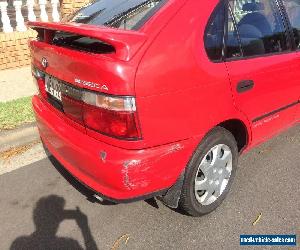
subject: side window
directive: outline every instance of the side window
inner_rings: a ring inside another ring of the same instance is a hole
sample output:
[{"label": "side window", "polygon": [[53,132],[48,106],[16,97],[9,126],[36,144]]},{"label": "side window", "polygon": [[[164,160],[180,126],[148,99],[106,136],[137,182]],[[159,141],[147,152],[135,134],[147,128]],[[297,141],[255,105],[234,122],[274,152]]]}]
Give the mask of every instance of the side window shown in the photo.
[{"label": "side window", "polygon": [[299,50],[300,46],[300,0],[283,0],[283,3],[285,7],[290,23],[293,30],[295,39],[296,45]]},{"label": "side window", "polygon": [[235,20],[232,14],[232,11],[229,5],[228,16],[228,21],[226,45],[226,57],[229,58],[237,58],[242,56],[242,53],[240,41]]},{"label": "side window", "polygon": [[[288,49],[286,35],[286,30],[277,4],[275,0],[229,0],[229,13],[227,43],[227,57],[230,58],[244,56],[254,56],[282,52]],[[241,49],[240,51],[239,45],[241,45]]]},{"label": "side window", "polygon": [[208,24],[206,28],[204,40],[205,46],[206,51],[209,58],[213,61],[217,61],[221,60],[222,56],[223,45],[224,25],[224,18],[225,14],[224,4],[222,3],[223,4],[219,4],[217,8],[212,15]]}]

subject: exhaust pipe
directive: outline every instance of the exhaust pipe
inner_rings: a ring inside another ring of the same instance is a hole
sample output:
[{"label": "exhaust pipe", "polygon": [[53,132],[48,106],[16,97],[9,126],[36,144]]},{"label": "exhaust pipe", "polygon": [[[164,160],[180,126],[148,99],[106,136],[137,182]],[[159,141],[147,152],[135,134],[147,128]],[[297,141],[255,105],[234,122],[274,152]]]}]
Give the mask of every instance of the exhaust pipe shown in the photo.
[{"label": "exhaust pipe", "polygon": [[98,200],[98,201],[103,202],[104,202],[104,199],[98,195],[96,194],[95,194],[92,196]]}]

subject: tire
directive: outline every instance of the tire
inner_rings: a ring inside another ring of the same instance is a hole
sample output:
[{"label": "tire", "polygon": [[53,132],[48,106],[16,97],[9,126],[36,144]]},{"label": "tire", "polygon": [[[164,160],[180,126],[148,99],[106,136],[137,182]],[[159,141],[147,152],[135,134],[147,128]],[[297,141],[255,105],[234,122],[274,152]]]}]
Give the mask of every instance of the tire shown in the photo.
[{"label": "tire", "polygon": [[215,210],[222,202],[228,194],[234,178],[238,163],[238,150],[237,143],[233,135],[227,130],[221,127],[216,127],[207,134],[195,151],[186,169],[184,181],[182,188],[179,204],[179,208],[186,212],[189,215],[197,217],[207,214]]}]

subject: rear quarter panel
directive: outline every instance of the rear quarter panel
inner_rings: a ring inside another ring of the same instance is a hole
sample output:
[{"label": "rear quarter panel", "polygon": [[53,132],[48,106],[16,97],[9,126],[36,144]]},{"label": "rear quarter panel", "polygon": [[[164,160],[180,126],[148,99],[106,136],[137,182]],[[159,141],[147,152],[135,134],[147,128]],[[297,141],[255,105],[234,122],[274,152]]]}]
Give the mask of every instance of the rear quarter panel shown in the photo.
[{"label": "rear quarter panel", "polygon": [[199,137],[199,141],[208,131],[221,122],[230,119],[239,119],[244,121],[248,127],[247,121],[234,107],[230,84],[226,67],[224,63],[213,63],[207,58],[203,40],[205,28],[210,16],[218,1],[188,1],[177,14],[160,33],[146,52],[138,68],[135,84],[138,110],[144,141],[148,146],[160,145],[193,137]]}]

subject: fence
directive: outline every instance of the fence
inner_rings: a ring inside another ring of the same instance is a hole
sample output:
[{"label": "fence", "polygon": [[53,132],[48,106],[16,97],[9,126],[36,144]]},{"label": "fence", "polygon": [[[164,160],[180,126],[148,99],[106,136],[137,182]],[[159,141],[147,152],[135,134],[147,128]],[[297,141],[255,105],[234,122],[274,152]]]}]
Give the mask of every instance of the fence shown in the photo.
[{"label": "fence", "polygon": [[44,21],[48,21],[59,22],[60,18],[59,10],[60,4],[59,0],[28,0],[24,1],[20,0],[14,0],[2,1],[0,0],[1,22],[1,31],[5,33],[10,33],[14,31],[23,32],[27,30],[25,25],[25,21],[37,21],[35,20]]}]

